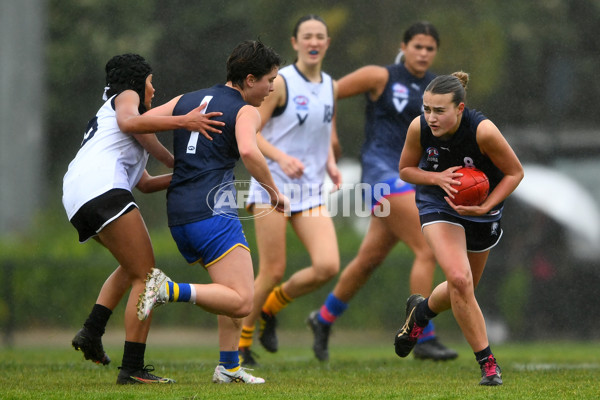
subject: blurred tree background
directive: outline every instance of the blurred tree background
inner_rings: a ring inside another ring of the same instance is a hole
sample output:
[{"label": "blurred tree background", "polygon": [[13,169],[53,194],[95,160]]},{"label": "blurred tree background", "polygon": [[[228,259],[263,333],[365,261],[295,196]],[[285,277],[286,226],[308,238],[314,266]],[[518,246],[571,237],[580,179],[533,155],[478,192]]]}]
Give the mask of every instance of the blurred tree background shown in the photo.
[{"label": "blurred tree background", "polygon": [[[32,3],[43,6],[45,17],[43,70],[45,78],[45,102],[43,131],[45,167],[39,171],[40,209],[31,210],[32,222],[26,231],[4,231],[0,243],[0,272],[4,284],[0,290],[0,325],[9,330],[37,326],[76,327],[83,322],[104,279],[116,265],[107,251],[94,244],[79,245],[60,203],[62,177],[80,144],[85,125],[101,105],[105,62],[116,53],[133,52],[142,54],[154,68],[155,106],[179,94],[225,81],[225,62],[232,48],[242,40],[258,38],[275,49],[290,63],[295,61],[290,39],[296,19],[308,13],[317,13],[327,21],[332,41],[323,68],[336,79],[366,64],[386,65],[394,62],[404,30],[415,21],[428,20],[438,27],[442,44],[432,71],[442,74],[463,70],[471,74],[467,104],[484,112],[509,137],[523,161],[550,162],[561,152],[552,145],[568,131],[597,131],[600,114],[593,112],[600,101],[600,81],[595,79],[600,64],[600,2],[596,0],[421,1],[299,0],[292,2],[277,0],[146,1],[116,0],[37,0]],[[538,241],[517,253],[510,245],[516,242],[505,240],[491,264],[478,295],[483,305],[507,324],[513,337],[526,339],[534,334],[522,325],[533,314],[543,326],[557,309],[530,308],[543,295],[565,297],[556,292],[543,294],[533,285],[534,275],[529,267],[531,249],[540,247]],[[355,300],[353,310],[340,320],[341,327],[360,329],[369,325],[393,331],[400,321],[408,291],[408,273],[412,259],[406,248],[400,244]],[[155,244],[158,264],[177,280],[207,281],[207,274],[199,267],[186,267],[166,228],[164,194],[136,195]],[[364,99],[359,96],[340,102],[338,109],[338,129],[346,158],[357,159],[363,139]],[[177,305],[155,318],[155,324],[200,324],[214,326],[214,317],[199,310]],[[282,316],[282,327],[299,328],[309,310],[320,305],[331,285],[301,300]],[[361,239],[349,219],[336,218],[343,266],[355,255]],[[558,291],[576,294],[588,293],[577,286],[567,289],[558,284],[581,274],[575,265],[568,268],[560,263],[569,262],[568,249],[548,257],[567,271],[552,275]],[[509,200],[505,226],[516,225],[508,234],[527,232],[521,223],[532,215]],[[310,262],[301,245],[290,236],[288,273]],[[565,334],[593,335],[600,329],[598,323],[590,322],[588,328],[576,333],[565,324]],[[439,318],[441,326],[457,330],[450,313]],[[598,283],[598,275],[585,266],[585,283]],[[252,223],[244,222],[247,238],[254,244]],[[588,153],[598,154],[598,141],[587,143]],[[590,315],[588,306],[571,319],[575,321]],[[166,172],[150,160],[150,173]],[[159,138],[170,147],[170,133],[160,133]],[[111,324],[121,324],[121,312],[117,310]],[[559,237],[554,249],[566,248],[565,240]],[[7,138],[18,133],[3,129],[0,135]],[[526,137],[519,136],[524,132],[534,132]],[[245,178],[242,169],[237,178]]]}]

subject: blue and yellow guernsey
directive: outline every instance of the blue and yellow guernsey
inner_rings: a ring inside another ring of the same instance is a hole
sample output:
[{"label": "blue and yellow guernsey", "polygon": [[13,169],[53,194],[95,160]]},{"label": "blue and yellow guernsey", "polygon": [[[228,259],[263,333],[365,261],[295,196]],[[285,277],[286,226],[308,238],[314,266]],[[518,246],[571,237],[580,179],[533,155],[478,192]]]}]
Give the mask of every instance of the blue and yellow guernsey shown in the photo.
[{"label": "blue and yellow guernsey", "polygon": [[[185,115],[205,101],[209,103],[204,112],[221,111],[223,115],[214,119],[225,122],[225,126],[220,127],[222,134],[211,134],[214,140],[210,141],[197,132],[193,132],[183,129],[175,130],[173,144],[175,163],[172,180],[167,192],[167,210],[169,226],[181,225],[206,219],[218,214],[229,214],[237,217],[237,209],[232,201],[219,202],[216,195],[222,193],[218,188],[227,188],[229,196],[236,196],[233,183],[235,179],[233,171],[236,163],[240,157],[235,132],[237,115],[240,109],[247,104],[243,99],[239,91],[225,85],[216,85],[212,87],[185,94],[180,98],[173,111],[173,115]],[[216,202],[219,209],[215,210]]]}]

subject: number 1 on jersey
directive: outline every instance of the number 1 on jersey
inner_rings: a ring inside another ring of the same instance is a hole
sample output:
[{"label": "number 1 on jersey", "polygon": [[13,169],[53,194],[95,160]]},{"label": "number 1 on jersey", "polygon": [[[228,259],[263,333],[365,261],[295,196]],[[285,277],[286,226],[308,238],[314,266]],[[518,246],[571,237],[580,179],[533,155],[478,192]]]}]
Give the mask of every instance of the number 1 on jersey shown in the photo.
[{"label": "number 1 on jersey", "polygon": [[[190,138],[188,142],[186,154],[195,154],[196,152],[197,144],[199,136],[199,132],[198,131],[194,131],[192,132],[191,133]],[[209,102],[212,100],[213,96],[205,96],[199,105],[206,104],[206,107],[200,113],[205,114],[208,107]]]}]

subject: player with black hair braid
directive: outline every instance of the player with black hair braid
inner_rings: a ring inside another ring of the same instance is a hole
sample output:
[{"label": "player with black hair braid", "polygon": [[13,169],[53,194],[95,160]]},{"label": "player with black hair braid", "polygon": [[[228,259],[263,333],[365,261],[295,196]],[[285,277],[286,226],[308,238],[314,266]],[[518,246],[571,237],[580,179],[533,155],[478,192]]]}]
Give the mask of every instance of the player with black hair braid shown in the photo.
[{"label": "player with black hair braid", "polygon": [[211,140],[207,132],[218,132],[223,123],[209,119],[222,114],[218,112],[203,114],[203,107],[198,107],[184,115],[167,117],[140,115],[150,108],[154,92],[151,67],[140,55],[124,54],[111,58],[105,66],[106,75],[105,102],[88,124],[80,149],[68,168],[63,181],[63,203],[69,219],[78,232],[81,243],[93,238],[109,250],[120,264],[103,285],[97,300],[83,327],[72,340],[73,348],[82,350],[85,358],[105,365],[111,360],[104,352],[101,339],[110,316],[126,292],[131,289],[125,312],[125,328],[126,334],[122,365],[117,384],[150,383],[172,383],[171,379],[158,377],[150,373],[154,367],[144,365],[144,356],[150,321],[140,322],[136,315],[136,302],[143,290],[147,276],[156,264],[149,235],[132,193],[135,186],[144,194],[166,189],[171,180],[171,174],[150,177],[145,168],[149,153],[170,169],[174,166],[174,157],[151,132],[184,128],[199,132]]},{"label": "player with black hair braid", "polygon": [[129,53],[113,57],[106,65],[105,69],[106,73],[106,83],[104,100],[127,89],[132,89],[139,95],[141,100],[139,113],[142,114],[146,111],[145,102],[145,95],[144,91],[146,77],[152,73],[152,68],[140,55]]}]

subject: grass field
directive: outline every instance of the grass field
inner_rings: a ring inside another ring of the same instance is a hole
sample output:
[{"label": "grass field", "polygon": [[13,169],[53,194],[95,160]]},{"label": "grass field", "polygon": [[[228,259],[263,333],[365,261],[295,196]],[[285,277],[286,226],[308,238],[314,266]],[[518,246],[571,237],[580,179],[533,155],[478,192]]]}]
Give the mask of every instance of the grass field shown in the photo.
[{"label": "grass field", "polygon": [[0,399],[299,399],[554,399],[600,399],[600,342],[513,343],[492,346],[503,370],[504,385],[500,387],[478,387],[479,370],[472,353],[463,340],[451,344],[460,354],[458,360],[440,363],[419,361],[412,358],[400,359],[394,354],[391,335],[374,332],[349,333],[337,332],[332,338],[330,363],[320,363],[314,359],[310,346],[310,333],[281,333],[279,353],[270,355],[257,346],[261,365],[252,372],[268,381],[263,385],[215,385],[210,381],[218,356],[215,332],[177,334],[170,332],[151,333],[145,362],[155,365],[157,375],[168,376],[177,380],[175,385],[132,386],[122,387],[115,384],[122,354],[121,333],[106,337],[105,348],[114,361],[106,368],[87,361],[70,347],[70,333],[38,335],[38,339],[18,340],[12,348],[0,348]]}]

